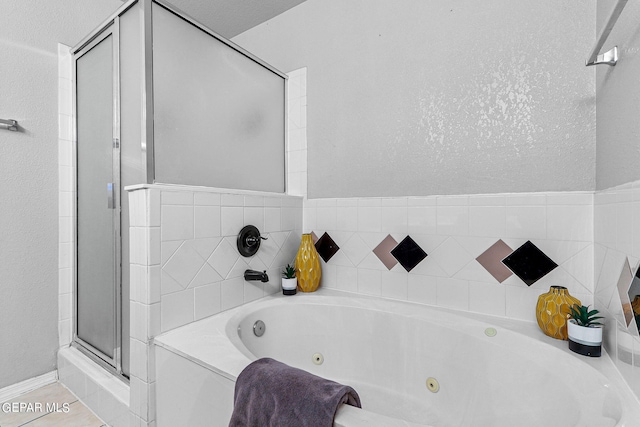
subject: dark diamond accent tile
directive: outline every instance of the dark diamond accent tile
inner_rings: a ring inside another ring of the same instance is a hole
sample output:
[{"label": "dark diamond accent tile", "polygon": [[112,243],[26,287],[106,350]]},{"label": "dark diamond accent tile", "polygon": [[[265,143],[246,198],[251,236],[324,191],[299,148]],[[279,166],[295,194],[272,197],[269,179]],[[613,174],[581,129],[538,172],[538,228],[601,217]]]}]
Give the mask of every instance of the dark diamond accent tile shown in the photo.
[{"label": "dark diamond accent tile", "polygon": [[558,265],[545,254],[530,241],[528,241],[518,248],[511,254],[502,260],[502,263],[507,266],[510,270],[529,286],[533,285],[537,281],[557,267]]},{"label": "dark diamond accent tile", "polygon": [[500,239],[484,252],[476,258],[476,261],[482,265],[499,283],[501,283],[513,274],[501,261],[502,260],[514,251],[505,243]]},{"label": "dark diamond accent tile", "polygon": [[387,235],[387,237],[373,250],[374,254],[378,257],[388,270],[390,270],[399,262],[392,256],[391,252],[397,245],[396,241],[391,235]]},{"label": "dark diamond accent tile", "polygon": [[419,246],[415,242],[410,236],[408,236],[400,242],[391,252],[391,253],[400,264],[404,267],[407,272],[409,272],[425,258],[429,255]]},{"label": "dark diamond accent tile", "polygon": [[324,261],[327,262],[337,253],[340,248],[326,232],[316,241],[315,246],[317,251]]}]

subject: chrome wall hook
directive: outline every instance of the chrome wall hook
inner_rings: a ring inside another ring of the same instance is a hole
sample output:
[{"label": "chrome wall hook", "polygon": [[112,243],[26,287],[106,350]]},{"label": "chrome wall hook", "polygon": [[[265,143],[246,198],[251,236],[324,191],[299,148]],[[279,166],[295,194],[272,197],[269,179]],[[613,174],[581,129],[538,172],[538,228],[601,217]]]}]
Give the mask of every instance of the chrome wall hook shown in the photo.
[{"label": "chrome wall hook", "polygon": [[13,131],[18,131],[18,123],[16,120],[10,119],[6,120],[4,119],[0,119],[0,124],[5,125],[6,125],[8,130]]}]

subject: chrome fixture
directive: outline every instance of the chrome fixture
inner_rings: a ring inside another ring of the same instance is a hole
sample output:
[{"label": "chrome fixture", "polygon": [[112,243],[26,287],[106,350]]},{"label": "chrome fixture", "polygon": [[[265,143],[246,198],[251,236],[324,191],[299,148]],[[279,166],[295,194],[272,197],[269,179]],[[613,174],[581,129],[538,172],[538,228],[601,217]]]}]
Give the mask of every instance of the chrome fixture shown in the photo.
[{"label": "chrome fixture", "polygon": [[239,233],[237,239],[237,246],[238,250],[242,256],[247,257],[253,256],[258,250],[260,246],[261,240],[267,240],[267,238],[261,236],[259,231],[254,225],[248,225],[243,227]]},{"label": "chrome fixture", "polygon": [[596,44],[592,50],[586,62],[586,66],[597,65],[602,64],[614,66],[616,65],[618,58],[618,51],[617,46],[602,54],[599,54],[599,52],[613,28],[622,11],[626,5],[628,0],[618,0],[609,18],[598,37]]},{"label": "chrome fixture", "polygon": [[0,124],[5,125],[6,125],[8,130],[13,131],[18,131],[18,122],[15,120],[11,119],[7,120],[3,119],[0,119]]},{"label": "chrome fixture", "polygon": [[253,327],[253,331],[255,336],[260,337],[264,334],[266,330],[266,326],[264,322],[260,320],[258,320],[254,323]]},{"label": "chrome fixture", "polygon": [[266,272],[267,271],[259,272],[261,271],[250,270],[246,270],[244,274],[244,279],[247,281],[260,281],[264,283],[268,282],[269,278]]}]

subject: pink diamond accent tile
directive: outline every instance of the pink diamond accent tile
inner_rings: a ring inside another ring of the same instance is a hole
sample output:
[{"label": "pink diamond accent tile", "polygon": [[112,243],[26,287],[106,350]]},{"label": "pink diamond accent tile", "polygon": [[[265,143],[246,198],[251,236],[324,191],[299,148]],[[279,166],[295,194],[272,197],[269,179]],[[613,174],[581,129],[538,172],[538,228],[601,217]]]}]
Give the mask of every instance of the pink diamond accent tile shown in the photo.
[{"label": "pink diamond accent tile", "polygon": [[392,250],[397,246],[397,242],[390,234],[373,250],[374,253],[387,268],[390,271],[398,262],[396,258],[391,254],[391,250]]},{"label": "pink diamond accent tile", "polygon": [[501,261],[512,253],[514,252],[509,246],[500,239],[475,259],[500,283],[501,283],[514,273],[504,265]]},{"label": "pink diamond accent tile", "polygon": [[312,231],[311,233],[313,244],[314,242],[314,246],[317,243],[318,239],[319,239],[315,233],[315,232]]}]

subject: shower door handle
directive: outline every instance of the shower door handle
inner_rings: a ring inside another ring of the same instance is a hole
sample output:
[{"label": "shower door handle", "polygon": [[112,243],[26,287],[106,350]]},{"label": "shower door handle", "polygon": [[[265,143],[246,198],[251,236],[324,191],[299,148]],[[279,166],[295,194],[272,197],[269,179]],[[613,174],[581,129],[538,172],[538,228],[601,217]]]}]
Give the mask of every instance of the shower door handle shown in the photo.
[{"label": "shower door handle", "polygon": [[110,209],[115,209],[114,184],[112,181],[111,183],[107,183],[107,208]]}]

